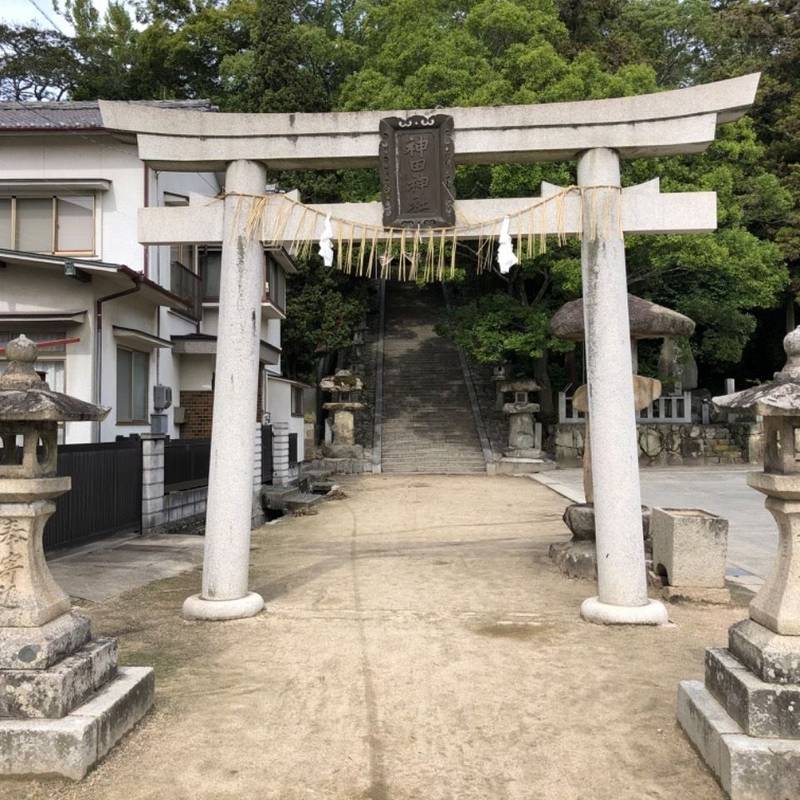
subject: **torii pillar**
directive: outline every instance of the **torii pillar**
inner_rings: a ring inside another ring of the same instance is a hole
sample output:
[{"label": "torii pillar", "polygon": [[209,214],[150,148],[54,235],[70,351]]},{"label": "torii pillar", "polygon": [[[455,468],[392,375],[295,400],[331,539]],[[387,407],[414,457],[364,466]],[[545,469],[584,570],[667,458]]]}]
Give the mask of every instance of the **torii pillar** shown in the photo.
[{"label": "torii pillar", "polygon": [[[647,599],[642,536],[623,233],[705,233],[717,227],[714,192],[660,194],[657,180],[620,190],[620,159],[700,153],[714,140],[717,126],[740,118],[754,102],[758,73],[709,84],[640,96],[591,101],[501,107],[436,109],[454,118],[454,159],[457,164],[512,163],[576,159],[584,198],[568,197],[560,220],[551,204],[541,224],[547,233],[583,233],[582,257],[598,557],[598,596],[583,602],[583,618],[598,623],[661,624],[668,620],[663,604]],[[188,603],[191,612],[228,606],[224,619],[258,612],[261,599],[247,592],[246,572],[250,533],[250,505],[242,487],[251,485],[253,419],[239,393],[255,394],[255,384],[231,369],[246,369],[260,334],[252,312],[260,243],[244,241],[242,218],[237,221],[230,198],[216,201],[195,197],[187,207],[141,209],[138,240],[143,244],[224,243],[211,476],[203,593]],[[140,104],[99,101],[104,129],[136,135],[140,158],[156,170],[228,170],[228,191],[260,193],[264,189],[259,164],[276,169],[335,169],[378,166],[381,118],[434,113],[425,110],[315,114],[220,114],[148,107]],[[536,197],[456,201],[456,219],[462,223],[461,238],[478,239],[483,228],[463,229],[463,221],[511,217],[511,236],[530,232],[513,214],[529,209]],[[360,239],[358,225],[381,226],[381,203],[315,205],[315,210],[348,221],[348,229]],[[303,209],[297,205],[279,227],[297,234],[303,224]],[[275,219],[264,219],[263,242],[282,237]],[[242,378],[238,391],[221,384]],[[543,196],[558,189],[543,183]],[[210,619],[222,615],[197,613]]]},{"label": "torii pillar", "polygon": [[[667,610],[659,600],[648,600],[643,539],[635,406],[634,402],[625,252],[621,214],[621,191],[616,188],[589,188],[584,191],[583,208],[582,273],[589,409],[597,553],[598,595],[583,601],[581,615],[590,622],[630,624],[664,624],[668,622]],[[578,159],[578,184],[583,187],[620,187],[620,160],[615,150],[596,148],[584,152]]]},{"label": "torii pillar", "polygon": [[264,602],[259,594],[248,591],[249,554],[253,499],[254,423],[256,417],[262,294],[264,290],[265,258],[262,243],[248,231],[248,217],[254,198],[247,195],[260,195],[265,191],[266,171],[264,165],[253,161],[242,160],[229,163],[226,170],[225,192],[232,193],[224,199],[217,352],[212,427],[213,444],[210,461],[202,585],[202,593],[188,597],[183,606],[184,616],[191,619],[223,620],[253,616],[263,610]]}]

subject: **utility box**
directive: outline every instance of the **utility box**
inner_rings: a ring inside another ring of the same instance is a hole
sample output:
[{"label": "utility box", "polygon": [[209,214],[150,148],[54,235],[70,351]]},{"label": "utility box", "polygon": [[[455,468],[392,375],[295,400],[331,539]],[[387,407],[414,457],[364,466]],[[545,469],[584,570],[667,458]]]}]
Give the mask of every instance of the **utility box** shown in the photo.
[{"label": "utility box", "polygon": [[154,407],[156,411],[163,411],[170,407],[172,400],[172,389],[170,386],[162,385],[156,385],[153,387],[154,401]]},{"label": "utility box", "polygon": [[162,434],[166,435],[168,432],[168,419],[166,414],[153,414],[150,416],[151,434]]}]

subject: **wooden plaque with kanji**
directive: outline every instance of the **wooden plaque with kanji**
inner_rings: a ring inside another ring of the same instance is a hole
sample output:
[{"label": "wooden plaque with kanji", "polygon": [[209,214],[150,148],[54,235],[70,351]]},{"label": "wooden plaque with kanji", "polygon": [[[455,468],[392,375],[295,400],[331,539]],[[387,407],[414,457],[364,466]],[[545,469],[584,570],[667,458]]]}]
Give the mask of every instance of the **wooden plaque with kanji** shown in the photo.
[{"label": "wooden plaque with kanji", "polygon": [[388,227],[446,227],[455,224],[454,194],[453,119],[447,115],[415,116],[404,119],[397,117],[383,118],[380,123],[380,163],[383,209],[383,226]]}]

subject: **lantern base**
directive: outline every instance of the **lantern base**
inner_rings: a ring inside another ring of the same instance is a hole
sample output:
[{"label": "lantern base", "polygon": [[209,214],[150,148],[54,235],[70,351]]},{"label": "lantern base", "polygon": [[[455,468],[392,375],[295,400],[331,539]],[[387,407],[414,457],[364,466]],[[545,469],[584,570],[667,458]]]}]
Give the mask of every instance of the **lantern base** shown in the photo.
[{"label": "lantern base", "polygon": [[154,693],[154,671],[148,667],[125,667],[119,669],[117,676],[103,687],[98,694],[60,719],[0,719],[0,775],[59,775],[75,780],[81,780],[144,715],[152,705]]},{"label": "lantern base", "polygon": [[775,798],[800,797],[800,687],[797,682],[800,674],[800,644],[795,637],[781,636],[752,620],[744,620],[729,628],[729,647],[705,650],[705,681],[684,681],[679,684],[677,716],[679,723],[731,799],[768,800]]},{"label": "lantern base", "polygon": [[700,681],[683,681],[679,684],[677,715],[679,723],[699,754],[732,800],[771,800],[800,796],[800,741],[791,739],[748,736]]}]

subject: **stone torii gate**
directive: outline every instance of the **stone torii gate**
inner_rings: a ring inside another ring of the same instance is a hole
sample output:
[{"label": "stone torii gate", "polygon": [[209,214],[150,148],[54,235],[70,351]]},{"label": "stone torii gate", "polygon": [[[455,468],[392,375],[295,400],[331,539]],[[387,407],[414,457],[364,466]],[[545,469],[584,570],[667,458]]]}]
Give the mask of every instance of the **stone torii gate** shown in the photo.
[{"label": "stone torii gate", "polygon": [[[183,613],[194,618],[228,619],[253,615],[263,609],[263,598],[248,590],[253,448],[252,422],[256,411],[259,317],[264,265],[263,245],[248,227],[248,213],[265,189],[266,169],[378,167],[380,120],[387,116],[449,114],[454,120],[454,159],[457,164],[577,160],[578,185],[585,188],[581,197],[567,196],[562,220],[549,208],[543,223],[549,233],[588,231],[596,221],[590,208],[602,202],[607,223],[582,239],[582,264],[598,561],[598,596],[587,599],[580,610],[585,619],[597,623],[663,624],[668,618],[661,602],[647,600],[627,300],[624,233],[704,233],[716,229],[716,198],[713,192],[661,194],[656,180],[620,191],[620,159],[702,152],[714,139],[717,126],[740,118],[753,103],[759,74],[729,80],[650,95],[605,100],[531,105],[404,111],[309,114],[220,114],[157,108],[129,103],[100,101],[103,127],[137,139],[140,158],[154,169],[179,171],[224,170],[226,197],[215,201],[195,197],[188,207],[141,209],[138,236],[142,244],[222,242],[222,263],[216,380],[202,593],[186,599]],[[462,238],[477,238],[480,221],[513,214],[537,201],[535,197],[455,201],[456,219]],[[317,205],[316,210],[358,224],[382,225],[380,203]],[[278,229],[274,216],[263,220],[262,241],[272,242]],[[559,188],[544,184],[542,195],[555,193]],[[466,221],[477,221],[474,231],[462,229]]]}]

